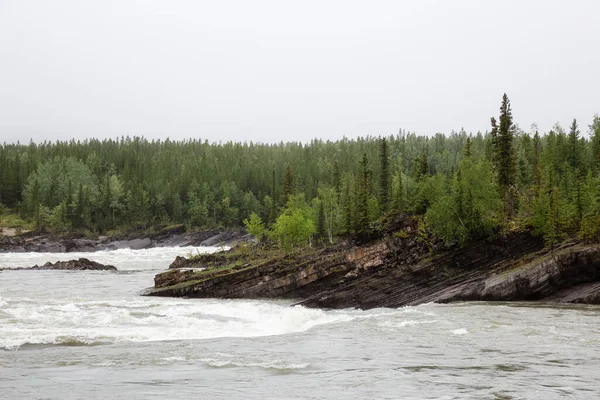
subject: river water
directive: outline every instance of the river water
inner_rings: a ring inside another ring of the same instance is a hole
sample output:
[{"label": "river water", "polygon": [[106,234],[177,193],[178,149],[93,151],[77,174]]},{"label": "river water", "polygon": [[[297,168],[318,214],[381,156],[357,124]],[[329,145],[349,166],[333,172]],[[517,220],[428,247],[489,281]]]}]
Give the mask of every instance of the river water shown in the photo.
[{"label": "river water", "polygon": [[600,308],[591,306],[556,306],[545,304],[483,303],[433,304],[395,309],[325,311],[294,306],[285,301],[141,298],[137,292],[152,284],[154,274],[166,268],[177,255],[216,250],[212,248],[157,248],[145,250],[122,250],[91,253],[0,253],[0,267],[26,266],[83,257],[116,266],[120,271],[0,271],[0,399],[436,399],[600,399]]}]

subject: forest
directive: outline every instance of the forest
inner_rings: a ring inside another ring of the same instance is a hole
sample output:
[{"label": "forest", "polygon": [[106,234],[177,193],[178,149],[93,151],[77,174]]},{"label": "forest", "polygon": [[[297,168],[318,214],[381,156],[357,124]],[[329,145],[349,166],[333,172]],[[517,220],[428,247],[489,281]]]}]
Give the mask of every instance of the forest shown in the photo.
[{"label": "forest", "polygon": [[512,230],[527,229],[544,236],[547,244],[553,246],[568,237],[595,239],[600,232],[600,117],[595,114],[590,125],[581,126],[574,119],[567,130],[557,124],[548,133],[539,133],[535,127],[528,133],[513,122],[510,100],[504,94],[498,115],[491,118],[489,131],[470,134],[464,131],[426,136],[404,131],[385,137],[370,136],[334,141],[313,140],[309,143],[292,142],[275,144],[222,142],[216,143],[194,139],[181,141],[155,140],[127,136],[116,139],[33,143],[5,143],[0,146],[0,214],[19,216],[34,229],[58,234],[74,232],[113,233],[154,229],[182,223],[188,229],[232,228],[244,227],[258,238],[267,237],[286,247],[317,241],[333,242],[336,238],[368,232],[394,214],[405,213],[417,216],[430,234],[448,243],[462,243]]}]

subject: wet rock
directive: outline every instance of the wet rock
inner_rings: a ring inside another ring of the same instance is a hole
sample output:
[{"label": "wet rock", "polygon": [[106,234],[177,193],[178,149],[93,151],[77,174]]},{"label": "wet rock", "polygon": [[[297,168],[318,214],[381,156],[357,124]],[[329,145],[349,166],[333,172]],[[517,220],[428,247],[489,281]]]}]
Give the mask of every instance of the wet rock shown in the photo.
[{"label": "wet rock", "polygon": [[167,273],[159,274],[155,276],[155,287],[160,288],[169,286],[176,285],[189,280],[194,274],[194,270],[183,270],[177,269],[175,270],[171,270]]},{"label": "wet rock", "polygon": [[188,267],[190,263],[189,262],[186,258],[181,256],[177,256],[175,260],[170,264],[169,269],[176,269]]},{"label": "wet rock", "polygon": [[79,258],[78,260],[62,261],[58,261],[54,263],[48,262],[41,266],[36,265],[32,267],[26,268],[21,267],[17,268],[5,268],[0,270],[67,270],[72,271],[95,270],[108,270],[115,271],[118,269],[111,265],[106,265],[93,261],[89,260],[85,258]]}]

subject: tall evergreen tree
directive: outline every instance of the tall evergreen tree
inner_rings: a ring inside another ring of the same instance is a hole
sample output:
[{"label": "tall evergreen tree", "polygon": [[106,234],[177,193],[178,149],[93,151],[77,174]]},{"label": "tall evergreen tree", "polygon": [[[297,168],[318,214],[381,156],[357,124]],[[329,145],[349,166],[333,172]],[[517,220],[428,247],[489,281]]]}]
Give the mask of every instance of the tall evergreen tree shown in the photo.
[{"label": "tall evergreen tree", "polygon": [[466,158],[471,158],[472,154],[472,144],[471,137],[469,136],[466,141],[463,152],[463,156]]},{"label": "tall evergreen tree", "polygon": [[319,200],[318,202],[317,211],[316,230],[315,235],[318,240],[321,240],[325,238],[327,232],[326,221],[324,206],[323,201]]},{"label": "tall evergreen tree", "polygon": [[593,168],[594,168],[596,172],[600,170],[600,116],[595,113],[592,124],[589,126],[592,145]]},{"label": "tall evergreen tree", "polygon": [[365,152],[359,167],[359,177],[357,181],[358,186],[357,191],[356,217],[355,222],[355,231],[360,233],[369,231],[369,199],[370,195],[369,191],[370,183],[370,173],[367,155]]},{"label": "tall evergreen tree", "polygon": [[294,185],[292,171],[291,166],[288,164],[286,167],[284,174],[283,185],[283,198],[285,202],[287,202],[289,198],[293,193],[294,189]]},{"label": "tall evergreen tree", "polygon": [[568,148],[567,159],[570,165],[574,169],[580,168],[581,156],[579,146],[580,148],[580,139],[579,137],[580,131],[579,131],[576,119],[573,119],[568,138]]},{"label": "tall evergreen tree", "polygon": [[493,163],[493,164],[496,169],[500,166],[498,165],[499,159],[499,147],[498,128],[497,121],[494,117],[490,117],[490,121],[492,128],[489,137],[486,149],[486,154],[489,161]]},{"label": "tall evergreen tree", "polygon": [[505,212],[508,217],[514,216],[514,200],[511,191],[513,184],[514,186],[516,173],[515,166],[513,143],[514,129],[512,113],[509,99],[505,92],[500,109],[500,123],[498,129],[498,146],[497,150],[498,168],[498,182],[501,194],[504,200]]},{"label": "tall evergreen tree", "polygon": [[380,150],[380,194],[380,206],[383,213],[387,212],[389,207],[390,189],[389,153],[387,140],[385,137],[381,139]]},{"label": "tall evergreen tree", "polygon": [[396,185],[394,199],[394,211],[397,213],[404,211],[405,205],[404,185],[402,169],[399,169],[396,180]]},{"label": "tall evergreen tree", "polygon": [[339,199],[341,192],[341,176],[339,164],[337,160],[336,159],[333,163],[333,174],[332,178],[333,182],[333,186]]}]

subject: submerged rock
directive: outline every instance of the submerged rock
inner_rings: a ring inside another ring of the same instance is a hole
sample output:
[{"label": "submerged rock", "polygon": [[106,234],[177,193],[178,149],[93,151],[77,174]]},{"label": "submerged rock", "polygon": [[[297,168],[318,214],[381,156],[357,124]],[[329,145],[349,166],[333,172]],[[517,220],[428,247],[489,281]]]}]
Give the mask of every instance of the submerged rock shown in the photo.
[{"label": "submerged rock", "polygon": [[106,265],[93,261],[89,260],[85,258],[79,258],[78,260],[62,261],[57,261],[56,263],[52,263],[48,262],[41,266],[36,265],[32,267],[5,268],[0,270],[68,270],[72,271],[93,270],[106,270],[117,271],[117,268],[111,265]]}]

